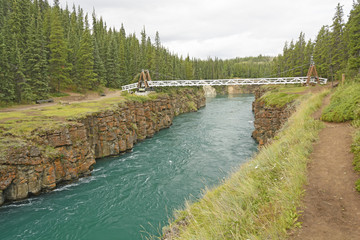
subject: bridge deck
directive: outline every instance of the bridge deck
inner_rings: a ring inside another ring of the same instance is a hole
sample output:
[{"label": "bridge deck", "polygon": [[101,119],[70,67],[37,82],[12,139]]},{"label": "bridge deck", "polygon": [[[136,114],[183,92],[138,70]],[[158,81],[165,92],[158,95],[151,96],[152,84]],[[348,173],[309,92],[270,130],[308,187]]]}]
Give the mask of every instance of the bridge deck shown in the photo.
[{"label": "bridge deck", "polygon": [[[286,77],[282,78],[260,78],[238,79],[225,79],[203,80],[174,80],[152,81],[148,81],[149,87],[160,87],[171,86],[175,87],[184,86],[203,86],[207,85],[211,86],[242,85],[260,85],[283,84],[299,84],[299,83],[303,84],[307,82],[307,77]],[[138,83],[135,83],[122,86],[122,91],[126,91],[138,88],[137,87]],[[325,78],[320,78],[320,84],[327,84],[327,79]],[[312,83],[316,83],[315,79],[312,78],[310,82]]]}]

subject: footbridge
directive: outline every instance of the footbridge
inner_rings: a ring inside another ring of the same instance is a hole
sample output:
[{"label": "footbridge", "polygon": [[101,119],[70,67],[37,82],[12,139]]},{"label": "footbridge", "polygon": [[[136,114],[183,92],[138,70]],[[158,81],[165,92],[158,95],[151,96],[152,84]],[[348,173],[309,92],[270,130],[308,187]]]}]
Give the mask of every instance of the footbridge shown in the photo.
[{"label": "footbridge", "polygon": [[[194,86],[218,86],[241,85],[239,86],[246,85],[267,85],[290,84],[305,84],[314,83],[327,84],[327,78],[310,78],[307,76],[305,77],[290,77],[268,78],[251,78],[243,79],[239,78],[233,79],[224,79],[202,80],[173,80],[151,81],[152,80],[146,81],[147,85],[143,87],[171,87]],[[139,83],[133,83],[126,85],[122,86],[122,91],[127,91],[140,88],[141,87]]]}]

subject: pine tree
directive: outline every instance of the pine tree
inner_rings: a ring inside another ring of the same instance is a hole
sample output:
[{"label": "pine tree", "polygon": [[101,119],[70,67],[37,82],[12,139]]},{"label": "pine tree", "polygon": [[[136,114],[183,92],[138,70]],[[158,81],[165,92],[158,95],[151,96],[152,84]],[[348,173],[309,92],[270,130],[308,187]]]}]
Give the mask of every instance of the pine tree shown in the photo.
[{"label": "pine tree", "polygon": [[145,28],[145,26],[141,32],[141,39],[140,50],[141,48],[140,67],[141,69],[145,69],[147,66],[147,45]]},{"label": "pine tree", "polygon": [[119,69],[120,71],[119,64],[119,55],[118,57],[119,50],[117,41],[112,30],[109,31],[109,36],[110,44],[108,45],[107,54],[106,68],[107,74],[107,82],[106,86],[109,87],[114,88],[118,88],[121,86],[120,81],[120,74]]},{"label": "pine tree", "polygon": [[349,53],[348,68],[358,74],[360,74],[360,1],[358,0],[356,4],[354,1],[353,10],[352,8],[347,26],[347,27],[349,35]]},{"label": "pine tree", "polygon": [[330,75],[330,71],[331,53],[330,49],[331,41],[330,43],[331,34],[328,26],[322,26],[318,34],[315,42],[313,58],[315,62],[319,75],[323,77],[329,77]]},{"label": "pine tree", "polygon": [[94,72],[97,76],[97,83],[100,87],[100,85],[104,85],[105,87],[106,82],[105,77],[106,79],[106,71],[103,60],[101,59],[99,51],[99,48],[95,37],[93,37],[93,42],[94,50],[93,54],[94,58]]},{"label": "pine tree", "polygon": [[332,77],[337,74],[339,74],[341,70],[345,68],[346,61],[345,54],[344,36],[343,33],[344,24],[343,19],[343,8],[339,3],[336,8],[336,12],[334,17],[333,18],[333,23],[331,26],[332,30],[331,35],[331,60],[330,69]]},{"label": "pine tree", "polygon": [[55,89],[59,92],[61,87],[70,87],[71,81],[68,76],[68,73],[71,69],[71,65],[67,61],[67,53],[68,51],[64,37],[63,28],[60,21],[60,11],[59,7],[55,5],[56,6],[52,9],[51,16],[51,27],[49,48],[50,50],[49,71],[50,79],[50,85],[55,91]]},{"label": "pine tree", "polygon": [[156,80],[159,80],[160,78],[160,74],[161,58],[161,46],[160,37],[158,32],[156,32],[155,41],[155,48],[153,52],[152,60],[151,67],[152,65],[152,69],[155,73],[155,76],[154,76]]},{"label": "pine tree", "polygon": [[191,62],[190,59],[189,54],[185,60],[185,77],[188,81],[189,80],[193,79],[193,67]]},{"label": "pine tree", "polygon": [[40,11],[37,0],[34,0],[34,13],[32,16],[30,27],[28,46],[27,50],[25,54],[25,58],[27,63],[26,70],[26,78],[28,79],[28,83],[31,89],[33,96],[33,100],[41,99],[46,98],[49,92],[49,86],[47,70],[47,66],[45,44],[43,37],[42,30],[42,20],[40,15]]},{"label": "pine tree", "polygon": [[153,48],[150,37],[148,37],[146,43],[146,47],[145,64],[145,68],[148,69],[152,69],[152,64],[153,60],[152,62],[153,52],[154,48]]},{"label": "pine tree", "polygon": [[77,78],[78,83],[77,86],[80,90],[95,89],[99,86],[99,82],[97,80],[96,75],[93,70],[94,68],[94,58],[93,53],[94,51],[88,23],[88,17],[86,14],[85,21],[85,28],[83,32],[81,37],[79,50],[77,54],[78,64],[78,80]]},{"label": "pine tree", "polygon": [[128,65],[126,57],[126,34],[123,25],[122,25],[120,30],[119,39],[119,69],[120,81],[120,85],[124,85],[128,83],[129,83],[128,78],[128,71],[127,67]]},{"label": "pine tree", "polygon": [[129,37],[128,41],[128,45],[129,65],[128,70],[130,79],[133,79],[141,70],[140,61],[141,63],[141,53],[139,40],[136,38],[135,34],[131,34]]},{"label": "pine tree", "polygon": [[23,0],[19,1],[14,0],[11,7],[12,11],[9,15],[9,30],[8,28],[9,33],[7,37],[5,45],[7,46],[8,50],[8,54],[10,66],[9,76],[10,80],[14,86],[16,102],[20,102],[27,101],[31,100],[32,96],[31,90],[28,85],[25,77],[24,70],[25,72],[24,65],[23,56],[27,48],[28,37],[29,27],[29,19],[30,13],[29,2]]},{"label": "pine tree", "polygon": [[78,52],[80,48],[80,41],[81,37],[78,25],[78,18],[75,5],[73,5],[73,10],[71,14],[70,15],[70,23],[67,35],[67,44],[68,48],[67,61],[68,62],[72,65],[70,77],[72,81],[75,85],[77,85],[80,74],[78,71],[79,66],[78,65],[78,57],[79,53]]},{"label": "pine tree", "polygon": [[294,60],[293,68],[295,68],[293,74],[293,76],[305,76],[303,75],[307,73],[304,73],[306,67],[304,66],[305,64],[305,50],[306,46],[305,35],[303,32],[301,32],[298,40],[295,45],[294,50]]},{"label": "pine tree", "polygon": [[[10,67],[9,63],[8,52],[5,43],[5,38],[3,32],[5,28],[4,28],[2,32],[0,29],[0,70],[1,68],[0,75],[0,102],[10,102],[15,101],[15,91],[13,82],[11,78],[10,77]],[[6,23],[4,23],[4,26],[6,26]]]},{"label": "pine tree", "polygon": [[15,94],[16,98],[19,103],[22,102],[31,100],[33,97],[30,86],[28,84],[24,74],[24,67],[23,60],[22,56],[20,52],[20,48],[18,47],[17,40],[15,40],[14,52],[14,65],[12,70],[14,83],[15,83]]}]

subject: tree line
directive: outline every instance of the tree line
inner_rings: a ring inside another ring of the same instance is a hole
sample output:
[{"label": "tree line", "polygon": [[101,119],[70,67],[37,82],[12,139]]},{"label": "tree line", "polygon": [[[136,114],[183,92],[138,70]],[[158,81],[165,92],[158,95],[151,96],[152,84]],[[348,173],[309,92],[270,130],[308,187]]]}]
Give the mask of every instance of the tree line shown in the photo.
[{"label": "tree line", "polygon": [[326,25],[322,26],[317,35],[315,41],[310,40],[306,42],[304,33],[300,33],[299,37],[295,43],[292,39],[291,43],[286,42],[283,49],[283,53],[274,58],[272,73],[281,76],[305,76],[311,60],[312,55],[318,72],[320,76],[333,80],[337,79],[341,79],[341,74],[346,73],[348,76],[353,77],[360,74],[360,0],[357,0],[353,5],[347,22],[345,24],[344,17],[343,6],[339,3],[336,7],[331,26]]},{"label": "tree line", "polygon": [[63,90],[69,90],[83,92],[89,90],[98,90],[103,87],[114,88],[119,88],[123,85],[133,82],[142,69],[149,69],[154,80],[174,79],[212,79],[235,77],[260,77],[271,73],[271,57],[262,56],[227,60],[209,58],[205,60],[180,56],[171,52],[161,45],[159,33],[157,31],[154,41],[146,34],[145,28],[141,31],[139,39],[134,32],[127,35],[123,26],[119,29],[108,27],[102,18],[97,18],[95,11],[90,17],[79,7],[70,7],[61,8],[58,0],[51,5],[45,0],[0,0],[0,102],[4,103],[19,102],[27,102],[47,98],[49,94]]},{"label": "tree line", "polygon": [[275,57],[263,56],[238,58],[225,60],[217,58],[200,59],[180,56],[163,46],[157,31],[153,41],[143,28],[138,38],[135,33],[127,34],[123,25],[118,29],[107,26],[103,19],[96,16],[95,11],[90,17],[79,7],[60,7],[59,0],[55,0],[51,6],[47,0],[0,0],[0,103],[25,102],[48,98],[49,94],[66,90],[84,92],[90,90],[100,90],[104,87],[119,88],[123,85],[136,81],[142,69],[149,69],[153,80],[178,79],[198,79],[249,78],[287,76],[306,76],[312,55],[320,76],[332,79],[338,78],[342,72],[352,76],[360,74],[360,0],[354,3],[347,22],[345,23],[342,5],[337,5],[331,26],[323,26],[314,41],[305,39],[305,34],[301,32],[297,41],[286,42],[282,53]]}]

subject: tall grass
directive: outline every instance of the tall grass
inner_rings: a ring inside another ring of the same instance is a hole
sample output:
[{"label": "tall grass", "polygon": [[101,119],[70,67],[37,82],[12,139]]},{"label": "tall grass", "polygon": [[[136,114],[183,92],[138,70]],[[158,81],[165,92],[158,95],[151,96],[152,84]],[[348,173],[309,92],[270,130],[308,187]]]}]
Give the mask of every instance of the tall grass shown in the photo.
[{"label": "tall grass", "polygon": [[[353,143],[351,149],[354,154],[354,158],[353,162],[354,168],[355,170],[360,172],[360,129],[358,129],[354,136],[353,141]],[[360,192],[360,179],[358,179],[355,184],[356,189]]]},{"label": "tall grass", "polygon": [[284,85],[286,86],[274,85],[265,85],[261,87],[268,90],[266,92],[260,99],[260,100],[264,101],[267,106],[283,107],[284,106],[289,103],[294,101],[302,95],[298,94],[304,92],[310,88],[298,85],[300,86],[290,86]]},{"label": "tall grass", "polygon": [[329,92],[325,91],[312,96],[307,95],[302,97],[303,101],[296,112],[284,127],[278,138],[270,145],[261,149],[257,156],[247,163],[243,165],[219,186],[211,190],[206,190],[202,199],[194,203],[187,202],[184,210],[176,212],[175,216],[176,220],[167,227],[163,229],[173,239],[283,239],[287,234],[287,230],[295,226],[296,221],[299,215],[296,209],[300,204],[300,200],[303,193],[303,186],[306,181],[306,167],[312,147],[313,142],[317,139],[319,131],[322,127],[322,122],[312,119],[311,114],[321,105],[323,97]]},{"label": "tall grass", "polygon": [[301,95],[294,94],[290,94],[282,92],[274,92],[270,91],[266,93],[259,99],[263,101],[264,101],[267,106],[269,106],[282,107],[298,98]]},{"label": "tall grass", "polygon": [[322,116],[322,120],[332,122],[342,122],[356,119],[360,117],[360,84],[355,82],[351,82],[343,86],[338,87],[334,94],[332,95],[330,104],[323,110]]}]

